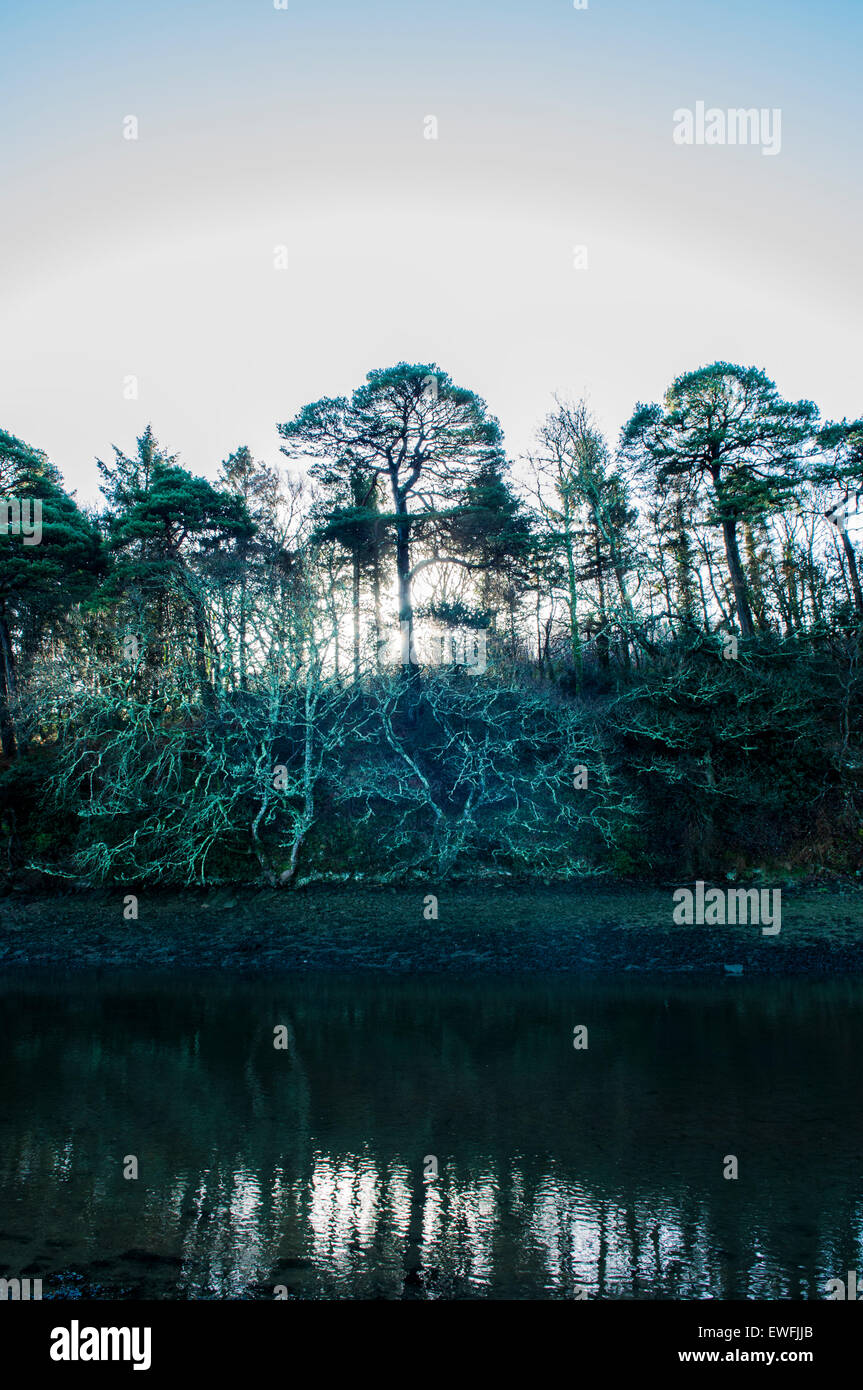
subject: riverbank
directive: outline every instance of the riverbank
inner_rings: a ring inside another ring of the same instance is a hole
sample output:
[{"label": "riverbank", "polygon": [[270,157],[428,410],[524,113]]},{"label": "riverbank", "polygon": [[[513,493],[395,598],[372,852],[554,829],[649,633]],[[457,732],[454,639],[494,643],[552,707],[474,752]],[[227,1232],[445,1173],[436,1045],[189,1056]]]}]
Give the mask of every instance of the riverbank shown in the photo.
[{"label": "riverbank", "polygon": [[[51,966],[72,969],[132,966],[246,970],[534,973],[568,971],[589,975],[622,972],[734,973],[819,975],[863,971],[863,889],[852,884],[782,889],[781,932],[769,937],[757,926],[674,925],[672,888],[589,884],[530,888],[469,886],[394,888],[317,885],[296,891],[139,893],[136,920],[123,918],[132,909],[122,890],[37,898],[14,893],[0,901],[0,968]],[[437,895],[437,918],[428,918],[428,893]]]}]

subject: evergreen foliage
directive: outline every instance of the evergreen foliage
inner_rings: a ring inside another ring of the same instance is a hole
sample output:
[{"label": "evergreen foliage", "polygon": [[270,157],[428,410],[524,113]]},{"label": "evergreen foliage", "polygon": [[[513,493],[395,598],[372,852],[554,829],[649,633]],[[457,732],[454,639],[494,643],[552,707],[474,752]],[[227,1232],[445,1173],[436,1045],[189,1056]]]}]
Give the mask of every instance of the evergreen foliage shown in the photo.
[{"label": "evergreen foliage", "polygon": [[259,462],[245,446],[228,455],[213,482],[194,476],[146,430],[132,451],[100,464],[105,505],[98,517],[81,510],[44,454],[0,431],[0,488],[7,502],[40,502],[42,537],[32,544],[10,524],[0,533],[0,786],[4,877],[164,884],[239,881],[289,885],[315,877],[636,876],[861,874],[863,604],[854,517],[863,489],[863,421],[821,422],[811,401],[785,402],[763,371],[720,361],[677,378],[660,404],[637,405],[613,451],[582,403],[557,400],[528,459],[508,461],[499,426],[481,399],[431,363],[374,370],[351,396],[321,399],[278,428],[294,473]]}]

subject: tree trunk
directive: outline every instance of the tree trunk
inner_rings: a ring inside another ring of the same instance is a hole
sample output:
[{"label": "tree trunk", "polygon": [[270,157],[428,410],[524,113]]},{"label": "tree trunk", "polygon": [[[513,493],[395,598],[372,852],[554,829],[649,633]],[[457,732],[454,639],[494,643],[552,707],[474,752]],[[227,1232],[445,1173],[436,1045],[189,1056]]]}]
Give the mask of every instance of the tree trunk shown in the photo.
[{"label": "tree trunk", "polygon": [[359,683],[360,677],[360,562],[359,549],[356,548],[353,555],[352,594],[353,629],[353,658],[354,680],[355,684]]},{"label": "tree trunk", "polygon": [[582,647],[578,628],[576,579],[571,529],[570,506],[565,490],[562,497],[563,505],[565,547],[566,551],[569,594],[570,622],[570,637],[573,665],[576,678],[576,690],[580,684],[583,666]]},{"label": "tree trunk", "polygon": [[738,547],[735,518],[723,518],[722,526],[727,560],[741,634],[745,638],[752,638],[755,632],[745,575]]},{"label": "tree trunk", "polygon": [[601,549],[599,532],[596,528],[594,539],[594,549],[597,572],[597,587],[600,625],[597,635],[596,647],[601,669],[608,669],[610,662],[608,627],[606,608],[605,587],[603,576],[603,560]]},{"label": "tree trunk", "polygon": [[749,589],[754,615],[760,630],[765,633],[770,631],[760,562],[758,554],[756,537],[751,524],[747,521],[744,525],[744,538],[747,563]]},{"label": "tree trunk", "polygon": [[801,594],[798,588],[798,571],[792,546],[788,542],[783,549],[782,571],[794,631],[802,632],[804,627],[804,616],[801,601]]},{"label": "tree trunk", "polygon": [[673,555],[675,560],[679,608],[685,623],[695,623],[695,599],[693,579],[693,563],[682,499],[678,497],[675,502],[674,511]]},{"label": "tree trunk", "polygon": [[396,499],[396,560],[401,650],[401,661],[403,672],[409,675],[415,672],[413,609],[412,605],[409,524],[408,516],[404,498],[398,493]]},{"label": "tree trunk", "polygon": [[858,617],[863,617],[863,592],[860,581],[859,573],[853,546],[844,528],[842,532],[842,542],[845,555],[848,564],[855,609]]},{"label": "tree trunk", "polygon": [[384,635],[381,596],[381,552],[383,541],[383,524],[377,519],[374,524],[374,546],[372,555],[371,578],[375,631],[375,669],[379,672],[381,668],[383,655],[386,645],[386,639]]},{"label": "tree trunk", "polygon": [[195,637],[195,666],[202,703],[205,709],[212,711],[215,707],[215,696],[207,668],[206,653],[206,621],[203,607],[197,595],[192,592],[191,599]]},{"label": "tree trunk", "polygon": [[0,615],[0,746],[5,757],[15,758],[17,751],[14,723],[11,711],[11,706],[15,697],[16,685],[15,661],[8,626],[4,615]]},{"label": "tree trunk", "polygon": [[245,555],[242,560],[240,594],[239,631],[239,684],[240,690],[245,692],[248,688],[247,665],[247,648],[246,627],[247,623],[246,604],[247,585],[245,561]]},{"label": "tree trunk", "polygon": [[280,875],[279,882],[283,887],[292,884],[295,878],[301,849],[315,818],[315,779],[313,767],[316,703],[312,697],[312,679],[316,686],[320,678],[320,670],[316,668],[313,673],[311,666],[306,671],[304,710],[303,808],[295,826],[288,868]]}]

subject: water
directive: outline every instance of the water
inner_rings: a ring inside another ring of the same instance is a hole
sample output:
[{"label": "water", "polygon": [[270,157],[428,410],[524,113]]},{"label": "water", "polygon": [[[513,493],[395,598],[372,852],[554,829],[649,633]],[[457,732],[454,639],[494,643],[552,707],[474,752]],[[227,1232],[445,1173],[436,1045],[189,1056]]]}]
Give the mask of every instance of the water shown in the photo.
[{"label": "water", "polygon": [[[5,978],[0,983],[0,1276],[41,1277],[44,1297],[273,1298],[277,1284],[291,1297],[824,1298],[824,1280],[863,1268],[863,1113],[860,1103],[863,1015],[860,981],[581,982],[573,979],[318,977],[102,976]],[[573,1049],[573,1028],[588,1026],[588,1050]],[[289,1051],[272,1046],[277,1024],[288,1027]],[[727,1155],[738,1157],[739,1178],[722,1178]],[[126,1156],[138,1157],[139,1179],[123,1178]]]}]

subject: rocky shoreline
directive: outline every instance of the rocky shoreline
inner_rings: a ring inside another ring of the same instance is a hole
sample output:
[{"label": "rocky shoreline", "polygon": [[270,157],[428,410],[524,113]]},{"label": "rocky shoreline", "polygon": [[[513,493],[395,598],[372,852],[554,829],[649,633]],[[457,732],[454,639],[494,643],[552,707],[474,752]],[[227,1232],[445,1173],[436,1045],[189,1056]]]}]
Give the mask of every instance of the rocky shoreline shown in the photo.
[{"label": "rocky shoreline", "polygon": [[756,926],[681,925],[673,922],[673,888],[618,884],[598,886],[593,882],[560,886],[427,886],[388,888],[317,885],[294,891],[139,892],[136,919],[123,916],[131,910],[125,890],[37,896],[13,893],[0,900],[0,970],[53,966],[67,970],[132,967],[272,971],[498,972],[503,973],[572,972],[587,975],[633,972],[707,974],[827,975],[863,971],[863,889],[854,884],[783,889],[782,931],[768,937]]}]

